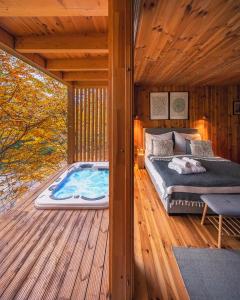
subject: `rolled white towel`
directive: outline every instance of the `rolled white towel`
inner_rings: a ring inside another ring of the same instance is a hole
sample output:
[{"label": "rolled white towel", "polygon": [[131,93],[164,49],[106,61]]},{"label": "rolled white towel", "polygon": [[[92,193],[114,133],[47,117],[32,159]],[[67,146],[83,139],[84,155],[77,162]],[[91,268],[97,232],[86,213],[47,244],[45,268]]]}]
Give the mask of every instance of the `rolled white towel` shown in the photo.
[{"label": "rolled white towel", "polygon": [[178,164],[176,164],[171,161],[168,165],[169,169],[175,170],[178,174],[189,174],[193,173],[191,168],[187,167],[183,167]]},{"label": "rolled white towel", "polygon": [[196,166],[192,165],[191,167],[192,173],[198,174],[196,173],[202,173],[206,172],[206,169],[202,166]]},{"label": "rolled white towel", "polygon": [[202,173],[206,172],[206,170],[205,168],[201,166],[199,167],[200,166],[183,167],[178,164],[176,164],[171,161],[168,165],[169,169],[175,170],[177,173],[182,175],[187,174],[195,174]]},{"label": "rolled white towel", "polygon": [[192,165],[190,163],[186,161],[176,157],[175,156],[172,160],[173,163],[176,164],[177,164],[183,167],[184,168],[189,167]]},{"label": "rolled white towel", "polygon": [[182,160],[183,160],[190,163],[191,165],[195,166],[199,166],[200,168],[201,165],[202,164],[198,161],[194,159],[192,159],[188,157],[183,157]]}]

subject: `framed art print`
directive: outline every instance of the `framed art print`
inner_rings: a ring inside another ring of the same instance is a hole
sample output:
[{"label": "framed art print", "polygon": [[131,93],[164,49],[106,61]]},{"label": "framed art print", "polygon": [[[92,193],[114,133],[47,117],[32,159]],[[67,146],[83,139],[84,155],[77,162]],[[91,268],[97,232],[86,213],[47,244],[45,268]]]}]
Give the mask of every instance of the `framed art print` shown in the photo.
[{"label": "framed art print", "polygon": [[169,117],[169,96],[168,92],[151,92],[150,95],[150,118],[151,120],[168,119]]},{"label": "framed art print", "polygon": [[240,101],[233,101],[233,114],[236,115],[240,115]]},{"label": "framed art print", "polygon": [[170,119],[188,119],[189,117],[189,97],[188,92],[170,92]]}]

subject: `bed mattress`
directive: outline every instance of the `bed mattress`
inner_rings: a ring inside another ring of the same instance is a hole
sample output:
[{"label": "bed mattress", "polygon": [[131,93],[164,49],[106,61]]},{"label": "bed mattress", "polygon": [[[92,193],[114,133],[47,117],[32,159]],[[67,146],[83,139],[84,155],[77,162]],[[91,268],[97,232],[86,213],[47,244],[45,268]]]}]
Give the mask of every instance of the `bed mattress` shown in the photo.
[{"label": "bed mattress", "polygon": [[207,172],[202,174],[198,174],[180,175],[173,170],[170,170],[167,166],[172,157],[161,157],[145,156],[145,166],[164,206],[167,212],[171,214],[188,213],[202,213],[202,211],[204,204],[200,198],[200,195],[205,194],[240,194],[240,165],[225,159],[218,157],[204,158],[194,157],[190,155],[183,155],[196,159],[198,159],[207,170]]}]

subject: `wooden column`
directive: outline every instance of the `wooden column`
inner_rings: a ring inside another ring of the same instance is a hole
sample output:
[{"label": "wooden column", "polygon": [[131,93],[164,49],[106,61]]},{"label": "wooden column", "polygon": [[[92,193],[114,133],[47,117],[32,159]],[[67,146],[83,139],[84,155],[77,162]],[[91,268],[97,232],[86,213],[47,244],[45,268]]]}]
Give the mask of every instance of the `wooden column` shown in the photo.
[{"label": "wooden column", "polygon": [[74,128],[75,120],[75,107],[74,94],[74,90],[73,86],[69,86],[68,89],[68,115],[67,113],[68,118],[67,122],[68,126],[68,141],[67,146],[68,144],[67,153],[67,160],[69,164],[72,164],[74,162],[75,146],[75,132]]},{"label": "wooden column", "polygon": [[110,151],[109,155],[110,161],[110,287],[111,299],[118,300],[132,299],[133,294],[133,210],[133,121],[132,117],[133,97],[133,82],[132,78],[133,70],[133,61],[132,50],[133,46],[132,31],[132,1],[126,0],[109,0],[109,40],[110,62],[109,110],[109,139]]}]

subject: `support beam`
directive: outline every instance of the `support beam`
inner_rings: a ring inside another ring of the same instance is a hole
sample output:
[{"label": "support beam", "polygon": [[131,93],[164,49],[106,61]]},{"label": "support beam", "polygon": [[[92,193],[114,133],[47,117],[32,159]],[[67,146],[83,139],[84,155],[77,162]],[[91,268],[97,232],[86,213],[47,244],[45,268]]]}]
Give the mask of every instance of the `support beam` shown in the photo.
[{"label": "support beam", "polygon": [[0,29],[0,49],[1,49],[18,58],[37,69],[52,77],[61,82],[64,84],[71,85],[71,83],[68,83],[62,80],[62,73],[56,73],[50,72],[45,68],[46,64],[45,59],[39,55],[37,54],[21,54],[17,52],[14,48],[14,38],[8,33],[1,28]]},{"label": "support beam", "polygon": [[83,82],[79,81],[77,82],[73,82],[74,87],[78,87],[89,88],[103,87],[107,87],[108,85],[108,81],[97,81]]},{"label": "support beam", "polygon": [[38,36],[34,36],[22,37],[16,39],[15,49],[21,53],[64,53],[62,52],[74,53],[78,52],[83,53],[107,53],[108,49],[107,34],[99,34],[94,33],[86,35],[73,34],[59,35]]},{"label": "support beam", "polygon": [[108,79],[108,72],[104,71],[84,71],[80,72],[64,72],[63,75],[63,79],[66,81],[87,81],[85,82],[94,81],[107,81]]},{"label": "support beam", "polygon": [[17,16],[22,17],[28,17],[32,16],[36,17],[59,16],[108,16],[108,0],[83,0],[79,1],[73,0],[62,1],[56,0],[40,0],[36,1],[32,0],[0,0],[0,16],[9,17]]},{"label": "support beam", "polygon": [[85,58],[62,59],[51,59],[47,61],[47,69],[51,71],[89,71],[94,70],[107,71],[108,69],[108,57],[87,57]]},{"label": "support beam", "polygon": [[109,38],[110,74],[109,97],[109,135],[110,153],[109,157],[110,163],[110,263],[110,298],[116,300],[128,300],[133,299],[133,116],[133,39],[132,18],[133,11],[132,7],[133,1],[125,0],[109,0]]},{"label": "support beam", "polygon": [[43,68],[47,67],[46,66],[46,60],[41,56],[35,53],[26,53],[21,55],[23,55],[23,56],[32,61]]},{"label": "support beam", "polygon": [[75,115],[74,94],[73,86],[69,86],[71,87],[68,87],[68,119],[67,117],[68,122],[67,127],[68,125],[68,131],[67,156],[67,160],[68,164],[72,164],[74,162],[74,158],[75,140],[74,133]]},{"label": "support beam", "polygon": [[5,45],[9,47],[12,48],[14,47],[14,37],[12,36],[4,30],[1,27],[0,30],[0,47],[2,43],[2,45]]}]

